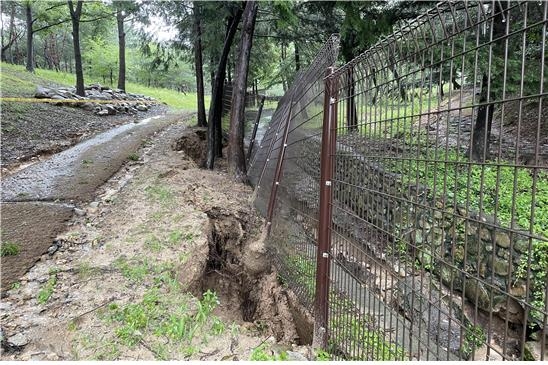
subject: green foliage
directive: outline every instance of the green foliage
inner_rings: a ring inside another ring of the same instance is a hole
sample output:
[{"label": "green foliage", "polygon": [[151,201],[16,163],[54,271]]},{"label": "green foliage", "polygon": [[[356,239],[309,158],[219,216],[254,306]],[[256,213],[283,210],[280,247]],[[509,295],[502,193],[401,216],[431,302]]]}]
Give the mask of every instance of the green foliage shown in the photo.
[{"label": "green foliage", "polygon": [[331,361],[332,358],[330,353],[322,349],[320,349],[316,351],[316,361]]},{"label": "green foliage", "polygon": [[[508,166],[497,166],[498,163],[470,164],[466,158],[452,151],[445,154],[440,150],[437,155],[431,151],[420,158],[400,164],[392,163],[391,168],[393,172],[401,173],[402,184],[410,184],[418,182],[424,184],[439,195],[445,194],[449,199],[454,201],[460,206],[486,214],[493,215],[503,224],[508,225],[513,221],[523,228],[528,229],[532,219],[531,215],[533,179],[528,169]],[[548,174],[544,172],[538,172],[534,210],[535,218],[532,225],[534,234],[548,236]]]},{"label": "green foliage", "polygon": [[139,159],[139,155],[136,153],[130,153],[132,154],[128,155],[128,160],[133,161],[138,161]]},{"label": "green foliage", "polygon": [[282,351],[279,355],[273,354],[272,355],[267,353],[266,345],[267,344],[263,343],[257,347],[253,349],[250,359],[252,361],[286,361],[288,360],[286,352]]},{"label": "green foliage", "polygon": [[305,289],[310,297],[314,296],[315,290],[316,280],[315,276],[316,266],[314,261],[299,255],[289,255],[286,264],[291,268],[287,271],[291,274],[291,282],[295,283]]},{"label": "green foliage", "polygon": [[150,266],[146,257],[141,261],[137,259],[128,260],[124,258],[120,257],[114,263],[115,267],[119,269],[124,277],[131,281],[136,282],[140,282],[146,277],[150,270]]},{"label": "green foliage", "polygon": [[330,301],[333,315],[329,316],[329,324],[330,332],[333,334],[329,341],[330,347],[335,348],[341,344],[352,348],[348,356],[347,360],[362,360],[365,353],[369,356],[368,360],[379,361],[387,361],[404,360],[407,356],[404,350],[396,344],[386,340],[383,331],[379,329],[374,329],[374,324],[368,316],[359,314],[353,302],[346,297],[340,294],[330,293]]},{"label": "green foliage", "polygon": [[166,338],[170,341],[161,346],[156,346],[155,354],[158,359],[167,359],[167,352],[171,345],[184,345],[184,356],[190,356],[196,352],[196,348],[192,344],[192,340],[199,334],[209,333],[215,336],[222,334],[225,330],[225,325],[218,317],[212,316],[212,312],[219,303],[216,293],[209,290],[204,293],[202,300],[195,302],[197,307],[191,311],[189,304],[189,298],[176,292],[169,294],[162,294],[160,282],[154,287],[147,291],[139,303],[131,303],[121,307],[113,303],[109,306],[105,320],[121,324],[115,330],[116,337],[126,346],[133,347],[147,337],[154,336],[154,338]]},{"label": "green foliage", "polygon": [[531,317],[541,323],[543,322],[544,316],[546,297],[546,288],[548,284],[548,274],[546,269],[548,266],[548,241],[532,240],[532,249],[530,254],[523,255],[516,271],[516,276],[518,279],[527,280],[528,273],[530,269],[531,289],[532,297],[528,299],[532,309],[530,313]]},{"label": "green foliage", "polygon": [[[26,72],[23,66],[10,64],[2,62],[0,64],[2,71],[0,77],[3,97],[33,97],[36,90],[36,86],[40,85],[48,87],[71,86],[75,86],[75,77],[73,74],[44,69],[36,69],[34,74]],[[126,86],[127,92],[130,92],[150,96],[176,110],[196,110],[197,104],[196,97],[196,93],[188,92],[185,95],[174,90],[157,87],[149,87],[133,82],[127,82]],[[101,78],[93,78],[86,74],[85,75],[86,84],[97,83],[105,84]],[[29,104],[16,104],[22,111],[26,111]],[[210,100],[210,96],[206,95],[205,100],[207,109]],[[4,112],[8,110],[2,105]],[[7,105],[15,104],[11,102]]]},{"label": "green foliage", "polygon": [[0,242],[0,257],[10,256],[14,256],[18,254],[20,252],[20,248],[18,244],[11,242],[7,241],[9,242]]},{"label": "green foliage", "polygon": [[57,283],[57,276],[55,272],[51,272],[48,280],[41,289],[38,293],[37,297],[38,303],[43,304],[47,303],[54,291],[56,283]]},{"label": "green foliage", "polygon": [[484,344],[486,340],[486,336],[484,331],[482,327],[477,325],[470,325],[466,328],[465,337],[463,343],[462,349],[461,350],[466,358],[467,358],[476,350]]}]

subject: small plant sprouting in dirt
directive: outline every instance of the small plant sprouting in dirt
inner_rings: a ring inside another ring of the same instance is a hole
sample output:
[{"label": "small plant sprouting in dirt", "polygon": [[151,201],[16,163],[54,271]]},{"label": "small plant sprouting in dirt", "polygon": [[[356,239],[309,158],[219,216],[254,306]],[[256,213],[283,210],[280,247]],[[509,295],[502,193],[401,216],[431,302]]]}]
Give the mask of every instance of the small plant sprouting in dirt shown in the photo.
[{"label": "small plant sprouting in dirt", "polygon": [[155,252],[160,252],[164,247],[162,243],[159,238],[152,234],[145,239],[145,245]]},{"label": "small plant sprouting in dirt", "polygon": [[203,299],[194,302],[189,296],[181,295],[179,290],[164,292],[164,282],[157,281],[155,286],[147,291],[140,302],[134,302],[121,306],[112,302],[104,311],[101,319],[119,326],[113,331],[120,344],[131,348],[140,343],[146,343],[146,347],[152,351],[157,359],[168,359],[170,353],[179,350],[184,357],[189,357],[199,351],[192,339],[201,339],[206,342],[208,335],[218,336],[225,331],[225,324],[217,317],[211,314],[219,303],[216,293],[209,290],[203,294]]},{"label": "small plant sprouting in dirt", "polygon": [[21,287],[21,283],[19,282],[16,282],[12,283],[10,288],[13,290],[19,289]]},{"label": "small plant sprouting in dirt", "polygon": [[78,269],[78,275],[80,279],[80,280],[84,280],[88,279],[95,274],[98,270],[97,268],[93,267],[87,262],[83,262],[79,264]]},{"label": "small plant sprouting in dirt", "polygon": [[0,244],[0,256],[2,257],[9,256],[13,256],[17,255],[20,251],[20,248],[18,244],[11,242],[3,242],[1,243]]},{"label": "small plant sprouting in dirt", "polygon": [[145,258],[142,262],[135,260],[131,260],[129,261],[122,257],[118,257],[114,262],[115,267],[121,271],[122,275],[131,281],[136,282],[140,282],[145,278],[149,271],[149,267],[148,262]]},{"label": "small plant sprouting in dirt", "polygon": [[283,350],[279,355],[267,353],[266,344],[262,343],[252,351],[250,358],[251,361],[287,361],[288,359],[287,353]]},{"label": "small plant sprouting in dirt", "polygon": [[[173,246],[181,242],[183,238],[183,232],[179,230],[175,230],[171,232],[170,233],[168,237],[168,242],[170,246]],[[186,240],[186,235],[185,238]]]},{"label": "small plant sprouting in dirt", "polygon": [[82,165],[87,166],[88,166],[93,163],[93,160],[85,159],[82,160]]},{"label": "small plant sprouting in dirt", "polygon": [[140,157],[139,156],[137,153],[130,153],[132,154],[128,155],[128,160],[133,161],[138,161]]},{"label": "small plant sprouting in dirt", "polygon": [[172,203],[174,199],[174,194],[168,187],[161,185],[149,185],[145,190],[148,199],[153,201],[157,201],[162,204],[167,205]]},{"label": "small plant sprouting in dirt", "polygon": [[50,275],[48,280],[39,292],[38,291],[37,299],[40,304],[44,304],[47,303],[54,291],[55,287],[57,283],[57,271],[54,269],[50,271]]},{"label": "small plant sprouting in dirt", "polygon": [[316,361],[331,361],[331,355],[326,351],[322,349],[320,349],[316,351]]}]

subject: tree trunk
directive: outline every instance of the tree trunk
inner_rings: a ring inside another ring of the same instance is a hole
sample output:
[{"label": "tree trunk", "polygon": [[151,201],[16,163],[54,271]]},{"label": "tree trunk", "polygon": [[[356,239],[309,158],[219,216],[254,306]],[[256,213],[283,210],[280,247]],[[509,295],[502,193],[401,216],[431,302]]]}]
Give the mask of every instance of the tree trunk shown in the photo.
[{"label": "tree trunk", "polygon": [[351,132],[357,131],[358,129],[357,113],[355,99],[355,90],[354,69],[349,67],[348,71],[348,75],[347,96],[347,103],[346,114],[348,131]]},{"label": "tree trunk", "polygon": [[119,45],[119,62],[118,79],[117,88],[126,91],[126,73],[125,48],[126,50],[125,42],[125,38],[124,19],[125,17],[123,13],[122,9],[118,8],[116,14],[118,34]]},{"label": "tree trunk", "polygon": [[197,95],[197,125],[201,127],[207,126],[206,116],[205,111],[204,90],[203,67],[201,35],[201,24],[200,19],[199,6],[197,2],[193,2],[193,6],[195,34],[194,50],[195,60],[196,81]]},{"label": "tree trunk", "polygon": [[76,85],[76,94],[80,96],[85,96],[84,81],[81,52],[80,45],[80,35],[79,31],[81,11],[82,10],[83,0],[77,0],[76,8],[74,8],[72,0],[67,0],[71,16],[72,23],[74,51],[75,63]]},{"label": "tree trunk", "polygon": [[32,12],[31,3],[27,2],[25,6],[26,14],[27,41],[27,53],[26,51],[27,56],[26,69],[29,72],[34,72],[33,36],[34,32],[33,31],[33,25]]},{"label": "tree trunk", "polygon": [[252,41],[258,5],[257,1],[247,1],[243,16],[242,34],[239,47],[239,52],[234,75],[235,80],[233,89],[228,151],[228,168],[229,174],[242,181],[246,181],[246,168],[244,148],[244,138],[245,106],[247,79]]},{"label": "tree trunk", "polygon": [[221,125],[221,119],[223,104],[223,88],[228,56],[233,39],[237,29],[238,24],[242,15],[242,9],[240,7],[232,18],[229,29],[226,36],[222,51],[215,74],[210,105],[208,121],[207,155],[205,167],[213,170],[215,157],[219,147],[220,141],[222,137],[219,132]]},{"label": "tree trunk", "polygon": [[295,50],[295,70],[298,72],[300,69],[301,68],[300,55],[298,44],[295,40],[294,44]]},{"label": "tree trunk", "polygon": [[[3,42],[4,38],[3,34],[3,25],[1,30],[2,34],[2,38],[1,59],[2,61],[7,62],[8,58],[6,54],[12,45],[17,41],[18,35],[15,29],[15,3],[10,1],[10,16],[8,36],[8,41],[5,45]],[[14,63],[13,53],[11,50],[10,55],[10,63]]]},{"label": "tree trunk", "polygon": [[[489,158],[489,146],[494,108],[493,103],[488,105],[481,105],[478,109],[477,115],[473,131],[472,138],[470,156],[473,161],[479,161],[483,162]],[[486,103],[488,98],[487,92],[488,86],[488,77],[484,72],[482,79],[480,102],[482,104]]]},{"label": "tree trunk", "polygon": [[[494,107],[493,100],[496,100],[497,95],[500,91],[495,89],[493,78],[502,76],[501,70],[495,69],[493,65],[490,70],[491,82],[485,70],[483,74],[480,99],[480,105],[478,109],[473,131],[471,144],[468,152],[471,160],[483,162],[489,158],[489,152],[490,140]],[[508,3],[504,2],[495,2],[494,14],[492,28],[491,40],[496,39],[506,34],[506,30],[507,24],[506,20]],[[505,47],[500,44],[493,46],[493,50],[494,56],[503,58]],[[488,101],[491,104],[485,105]]]}]

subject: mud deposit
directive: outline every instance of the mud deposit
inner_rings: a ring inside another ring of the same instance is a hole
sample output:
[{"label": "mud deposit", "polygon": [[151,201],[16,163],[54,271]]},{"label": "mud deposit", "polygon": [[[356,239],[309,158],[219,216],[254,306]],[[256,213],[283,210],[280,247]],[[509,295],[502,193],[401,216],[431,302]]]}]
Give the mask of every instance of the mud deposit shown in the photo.
[{"label": "mud deposit", "polygon": [[[294,320],[296,304],[293,295],[280,286],[263,245],[263,222],[257,217],[249,201],[251,189],[230,179],[223,170],[202,171],[189,155],[175,147],[182,136],[200,135],[180,122],[165,129],[140,151],[138,161],[130,161],[97,191],[96,200],[83,208],[84,214],[73,216],[68,230],[56,238],[56,251],[46,255],[5,294],[1,304],[2,358],[14,360],[155,360],[187,359],[202,360],[249,360],[259,352],[268,356],[293,360],[306,360],[314,357],[310,347],[296,345],[307,341],[298,335]],[[299,314],[300,334],[307,319]],[[201,151],[192,157],[199,158]]]}]

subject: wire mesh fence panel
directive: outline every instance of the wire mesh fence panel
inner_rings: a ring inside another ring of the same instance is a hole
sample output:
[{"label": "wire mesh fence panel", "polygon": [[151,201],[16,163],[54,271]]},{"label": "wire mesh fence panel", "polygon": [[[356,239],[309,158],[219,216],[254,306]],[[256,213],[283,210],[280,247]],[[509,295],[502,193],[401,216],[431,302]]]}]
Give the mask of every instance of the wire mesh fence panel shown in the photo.
[{"label": "wire mesh fence panel", "polygon": [[305,306],[312,310],[315,290],[319,163],[319,154],[323,113],[324,79],[327,67],[334,66],[338,53],[338,36],[332,36],[318,53],[316,57],[307,68],[300,71],[291,87],[279,103],[272,117],[271,123],[256,151],[251,158],[250,168],[248,174],[250,180],[256,188],[255,207],[267,217],[270,231],[267,246],[282,278]]},{"label": "wire mesh fence panel", "polygon": [[[338,85],[336,143],[331,156],[334,162],[332,238],[328,336],[331,353],[342,359],[382,360],[395,359],[447,360],[462,359],[479,360],[546,359],[548,328],[548,135],[546,49],[548,2],[487,1],[483,2],[444,2],[412,21],[400,24],[399,29],[329,77]],[[315,169],[311,163],[302,169]]]}]

